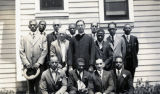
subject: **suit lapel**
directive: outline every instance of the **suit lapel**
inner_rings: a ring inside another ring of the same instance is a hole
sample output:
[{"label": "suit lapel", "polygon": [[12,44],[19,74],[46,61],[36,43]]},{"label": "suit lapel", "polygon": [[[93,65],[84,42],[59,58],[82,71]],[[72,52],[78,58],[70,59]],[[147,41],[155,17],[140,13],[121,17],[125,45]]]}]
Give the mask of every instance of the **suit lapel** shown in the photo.
[{"label": "suit lapel", "polygon": [[57,53],[61,54],[59,55],[61,59],[62,57],[62,52],[60,42],[61,41],[57,40],[57,44],[56,49]]},{"label": "suit lapel", "polygon": [[99,71],[95,71],[95,75],[97,79],[98,82],[99,80],[100,87],[102,82],[102,81],[98,72]]},{"label": "suit lapel", "polygon": [[60,77],[60,73],[58,71],[55,79],[55,84],[57,82]]},{"label": "suit lapel", "polygon": [[118,36],[116,35],[114,42],[114,51],[115,49],[118,44],[120,40]]},{"label": "suit lapel", "polygon": [[40,35],[37,33],[35,36],[34,40],[33,38],[33,47],[36,43],[40,38]]},{"label": "suit lapel", "polygon": [[107,39],[110,46],[113,51],[114,49],[114,47],[112,43],[111,37],[109,35],[108,39]]},{"label": "suit lapel", "polygon": [[68,54],[67,56],[68,52],[67,54],[69,47],[69,41],[66,40],[65,45],[65,49],[66,51],[65,56],[65,60],[67,60],[67,58]]},{"label": "suit lapel", "polygon": [[121,86],[124,81],[123,72],[124,74],[123,68],[120,76],[119,83],[120,83],[119,86]]},{"label": "suit lapel", "polygon": [[48,78],[53,86],[55,85],[55,81],[54,80],[50,69],[48,69],[49,73],[48,74]]}]

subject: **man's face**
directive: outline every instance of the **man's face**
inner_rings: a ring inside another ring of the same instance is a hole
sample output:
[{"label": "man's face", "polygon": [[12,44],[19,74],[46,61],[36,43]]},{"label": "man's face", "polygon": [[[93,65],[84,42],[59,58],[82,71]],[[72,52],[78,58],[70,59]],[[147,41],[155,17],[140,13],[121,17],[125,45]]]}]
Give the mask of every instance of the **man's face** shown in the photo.
[{"label": "man's face", "polygon": [[84,32],[85,25],[84,24],[82,21],[78,22],[77,25],[78,33],[80,34]]},{"label": "man's face", "polygon": [[103,32],[99,31],[101,32],[97,32],[97,39],[99,42],[103,41],[104,37],[104,32]]},{"label": "man's face", "polygon": [[50,63],[48,64],[50,64],[50,68],[53,68],[51,69],[56,70],[58,66],[58,64],[59,62],[57,57],[51,57]]},{"label": "man's face", "polygon": [[42,32],[45,30],[46,26],[46,22],[45,21],[41,21],[39,24],[39,31]]},{"label": "man's face", "polygon": [[69,30],[71,35],[74,35],[76,30],[76,25],[72,24],[70,25],[69,26]]},{"label": "man's face", "polygon": [[129,35],[132,29],[130,25],[126,25],[123,30],[125,31],[123,32],[127,35]]},{"label": "man's face", "polygon": [[97,30],[98,26],[96,23],[94,24],[92,24],[91,27],[92,34],[95,34]]},{"label": "man's face", "polygon": [[81,61],[80,61],[76,64],[78,64],[77,67],[80,72],[81,72],[85,69],[84,68],[85,63]]},{"label": "man's face", "polygon": [[32,32],[35,32],[37,29],[37,22],[33,20],[33,22],[32,20],[29,24],[29,27]]},{"label": "man's face", "polygon": [[108,30],[111,36],[114,36],[116,32],[116,30],[117,30],[115,25],[114,24],[110,24],[108,28]]},{"label": "man's face", "polygon": [[121,69],[123,64],[122,59],[123,58],[116,58],[116,63],[115,61],[116,65],[116,67],[119,71]]},{"label": "man's face", "polygon": [[54,31],[58,32],[60,27],[60,24],[53,24]]},{"label": "man's face", "polygon": [[66,39],[66,35],[63,31],[63,33],[59,33],[59,37],[61,41],[64,41]]},{"label": "man's face", "polygon": [[102,59],[98,59],[97,61],[96,59],[96,69],[98,70],[102,70],[104,66],[104,63]]}]

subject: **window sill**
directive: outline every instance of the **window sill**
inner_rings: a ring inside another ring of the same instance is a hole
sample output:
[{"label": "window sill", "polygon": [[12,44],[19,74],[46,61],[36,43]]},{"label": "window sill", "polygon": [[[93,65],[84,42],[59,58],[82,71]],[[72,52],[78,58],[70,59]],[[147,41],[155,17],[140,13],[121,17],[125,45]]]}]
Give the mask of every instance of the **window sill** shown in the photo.
[{"label": "window sill", "polygon": [[67,11],[60,11],[56,10],[58,11],[41,11],[36,13],[35,16],[38,17],[68,17],[69,16],[69,12]]}]

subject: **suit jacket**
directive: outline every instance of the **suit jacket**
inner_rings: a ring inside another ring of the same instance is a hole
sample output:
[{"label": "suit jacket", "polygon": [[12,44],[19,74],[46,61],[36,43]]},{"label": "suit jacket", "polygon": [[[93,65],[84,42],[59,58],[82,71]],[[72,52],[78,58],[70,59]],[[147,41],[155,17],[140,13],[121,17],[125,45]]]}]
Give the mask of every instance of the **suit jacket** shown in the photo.
[{"label": "suit jacket", "polygon": [[47,50],[47,44],[46,37],[42,36],[37,32],[35,32],[35,36],[33,40],[33,34],[32,36],[31,31],[28,35],[24,36],[21,37],[20,50],[20,55],[23,65],[29,64],[34,65],[36,63],[38,63],[42,65],[44,62],[45,56],[46,58]]},{"label": "suit jacket", "polygon": [[95,60],[99,58],[102,58],[104,61],[104,52],[107,45],[105,41],[103,41],[102,46],[102,48],[100,50],[98,43],[98,41],[95,41]]},{"label": "suit jacket", "polygon": [[83,74],[82,80],[80,77],[77,72],[77,70],[73,70],[69,73],[68,84],[69,91],[72,91],[73,90],[77,92],[78,91],[78,87],[77,82],[78,80],[82,81],[85,85],[87,88],[88,86],[88,84],[90,80],[88,79],[90,79],[90,75],[89,72],[85,71],[84,69]]},{"label": "suit jacket", "polygon": [[[52,57],[53,56],[57,56],[59,61],[62,62],[62,53],[63,53],[61,49],[60,40],[58,39],[56,40],[51,43],[50,52],[50,56]],[[69,52],[68,54],[69,48],[69,42],[70,41],[66,40],[65,45],[66,49],[65,56],[65,61],[66,65],[68,61],[68,56]],[[63,64],[62,63],[62,65],[63,65]]]},{"label": "suit jacket", "polygon": [[112,41],[110,35],[107,39],[107,45],[104,52],[104,60],[106,64],[107,66],[107,64],[111,64],[112,67],[114,65],[112,64],[114,60],[114,57],[118,56],[122,56],[122,58],[124,58],[126,54],[126,45],[124,39],[121,37],[116,35],[114,42],[114,46],[112,43]]},{"label": "suit jacket", "polygon": [[47,35],[47,43],[48,51],[46,59],[46,61],[49,61],[50,59],[50,49],[51,43],[57,39],[57,37],[58,33],[52,32],[51,33]]},{"label": "suit jacket", "polygon": [[116,70],[112,70],[112,75],[114,80],[115,90],[116,94],[122,93],[129,94],[127,93],[132,94],[133,94],[134,87],[133,86],[133,82],[131,74],[128,70],[122,69],[120,76],[118,77],[116,73]]},{"label": "suit jacket", "polygon": [[[126,47],[128,49],[128,46],[127,45],[129,43],[131,45],[130,47],[132,48],[130,50],[131,50],[131,55],[132,57],[130,58],[130,62],[126,62],[126,60],[125,59],[127,58],[128,54],[126,54],[125,58],[124,58],[125,64],[124,65],[125,67],[129,67],[129,68],[136,68],[138,66],[138,58],[137,59],[138,51],[139,51],[139,43],[138,40],[136,36],[130,35],[130,41],[128,42],[126,38],[125,35],[122,35],[123,38],[124,38],[126,45]],[[128,65],[128,64],[131,64],[131,65]],[[128,64],[127,63],[128,63]]]},{"label": "suit jacket", "polygon": [[91,90],[90,93],[91,94],[95,94],[93,93],[99,92],[107,94],[111,93],[114,89],[114,85],[112,75],[110,71],[107,71],[103,70],[102,79],[101,78],[98,72],[96,70],[93,74],[90,82],[92,83],[89,83],[89,89]]},{"label": "suit jacket", "polygon": [[93,65],[95,60],[94,57],[95,59],[95,46],[94,41],[89,35],[85,34],[84,33],[81,37],[79,34],[77,35],[76,36],[71,38],[70,42],[69,57],[70,57],[69,61],[69,65],[72,66],[74,67],[72,68],[76,68],[76,62],[77,58],[84,58],[85,60],[85,68],[88,69],[89,67],[89,65]]},{"label": "suit jacket", "polygon": [[55,79],[55,81],[52,76],[51,71],[52,70],[48,69],[47,70],[43,72],[42,77],[41,75],[40,87],[42,94],[55,94],[58,90],[58,92],[62,92],[62,93],[66,92],[67,88],[67,82],[65,73],[61,70],[60,69],[58,73],[57,71],[57,75]]}]

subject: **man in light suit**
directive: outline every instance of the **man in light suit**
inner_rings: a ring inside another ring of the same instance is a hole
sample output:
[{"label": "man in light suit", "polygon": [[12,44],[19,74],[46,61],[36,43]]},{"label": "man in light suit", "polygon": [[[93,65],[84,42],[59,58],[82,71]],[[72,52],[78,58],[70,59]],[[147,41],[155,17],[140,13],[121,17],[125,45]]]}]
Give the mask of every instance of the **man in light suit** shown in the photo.
[{"label": "man in light suit", "polygon": [[62,71],[62,70],[58,68],[58,64],[59,62],[57,57],[51,57],[49,64],[49,68],[45,71],[43,72],[40,83],[40,87],[42,94],[69,94],[66,92],[67,88],[67,81],[66,77],[65,72]]},{"label": "man in light suit", "polygon": [[117,28],[116,23],[112,23],[114,22],[108,24],[108,30],[110,35],[109,36],[108,38],[107,36],[107,44],[106,48],[104,52],[105,57],[104,61],[105,60],[106,65],[105,69],[108,70],[109,70],[113,69],[114,65],[114,57],[118,56],[122,56],[124,59],[126,52],[126,47],[124,39],[120,36],[119,37],[116,33]]},{"label": "man in light suit", "polygon": [[58,57],[58,61],[60,61],[60,66],[59,67],[66,72],[67,71],[68,59],[69,44],[69,42],[66,38],[66,36],[67,36],[65,31],[59,31],[59,34],[57,40],[56,40],[51,43],[50,52],[50,57],[58,56],[56,57]]},{"label": "man in light suit", "polygon": [[53,22],[53,25],[54,31],[48,34],[47,37],[47,43],[48,51],[46,59],[46,61],[49,61],[50,59],[50,49],[51,43],[57,39],[58,33],[61,26],[60,21],[56,20]]},{"label": "man in light suit", "polygon": [[[29,27],[31,31],[28,35],[22,37],[21,39],[20,50],[20,54],[21,60],[24,66],[24,68],[28,68],[27,69],[31,68],[35,69],[40,68],[40,70],[42,65],[43,67],[44,60],[46,56],[47,52],[47,44],[46,37],[43,37],[43,39],[38,31],[36,31],[38,26],[37,25],[37,21],[35,20],[31,20],[30,19],[29,24],[28,28]],[[32,80],[28,80],[28,84],[29,92],[31,94],[35,94],[33,93],[39,94],[38,91],[39,82],[40,78],[41,75],[38,76],[38,77]],[[35,86],[35,91],[34,89]]]},{"label": "man in light suit", "polygon": [[130,24],[127,24],[125,25],[123,31],[124,29],[124,35],[121,36],[124,38],[126,45],[126,50],[127,48],[126,53],[126,55],[124,59],[124,68],[130,71],[132,75],[133,80],[134,78],[134,76],[136,67],[138,67],[138,58],[137,57],[139,49],[139,44],[138,40],[136,36],[130,35],[130,34],[132,30],[132,28]]},{"label": "man in light suit", "polygon": [[96,70],[92,75],[91,82],[90,80],[89,87],[89,94],[115,94],[112,92],[114,89],[114,84],[112,75],[110,71],[106,71],[103,69],[105,65],[105,64],[102,59],[97,59],[96,62]]},{"label": "man in light suit", "polygon": [[134,90],[132,77],[131,73],[127,70],[126,71],[123,67],[123,63],[122,58],[121,56],[117,56],[115,59],[116,67],[115,69],[111,71],[112,73],[113,78],[115,87],[115,93],[118,94],[133,94],[133,90]]},{"label": "man in light suit", "polygon": [[85,62],[83,58],[78,58],[76,62],[77,64],[76,69],[71,71],[69,74],[68,83],[69,94],[88,94],[88,85],[90,76],[89,71],[88,73],[85,69],[84,71]]}]

